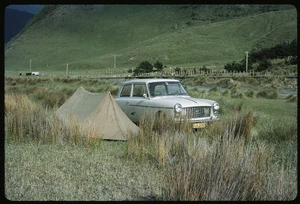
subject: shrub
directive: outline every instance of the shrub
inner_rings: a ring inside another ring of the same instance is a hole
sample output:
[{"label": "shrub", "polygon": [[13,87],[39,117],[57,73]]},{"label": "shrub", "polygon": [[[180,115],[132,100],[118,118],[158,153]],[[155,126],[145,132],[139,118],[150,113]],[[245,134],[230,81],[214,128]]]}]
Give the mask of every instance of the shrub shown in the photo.
[{"label": "shrub", "polygon": [[134,74],[147,73],[152,72],[153,70],[153,65],[148,61],[144,61],[140,63],[139,64],[134,70],[133,69]]},{"label": "shrub", "polygon": [[263,58],[259,63],[258,67],[257,65],[256,71],[260,71],[259,72],[267,70],[270,68],[271,68],[272,64],[270,60],[265,58]]},{"label": "shrub", "polygon": [[202,68],[199,68],[200,73],[203,72],[205,73],[211,70],[209,69],[208,69],[204,64]]},{"label": "shrub", "polygon": [[239,71],[237,72],[243,71],[245,70],[245,66],[241,65],[243,64],[237,63],[234,61],[230,64],[231,63],[227,63],[224,67],[224,69],[228,71],[228,72]]},{"label": "shrub", "polygon": [[181,68],[180,67],[176,67],[175,70],[175,72],[180,72],[181,70]]},{"label": "shrub", "polygon": [[157,68],[157,71],[159,71],[163,70],[163,64],[159,61],[158,60],[154,63],[153,67]]}]

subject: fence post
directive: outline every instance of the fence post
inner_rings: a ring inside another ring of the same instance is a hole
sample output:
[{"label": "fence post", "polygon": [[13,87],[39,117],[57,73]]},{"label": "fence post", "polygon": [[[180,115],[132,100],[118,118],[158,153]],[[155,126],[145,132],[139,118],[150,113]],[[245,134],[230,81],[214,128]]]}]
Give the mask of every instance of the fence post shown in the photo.
[{"label": "fence post", "polygon": [[68,64],[66,64],[66,76],[68,76]]}]

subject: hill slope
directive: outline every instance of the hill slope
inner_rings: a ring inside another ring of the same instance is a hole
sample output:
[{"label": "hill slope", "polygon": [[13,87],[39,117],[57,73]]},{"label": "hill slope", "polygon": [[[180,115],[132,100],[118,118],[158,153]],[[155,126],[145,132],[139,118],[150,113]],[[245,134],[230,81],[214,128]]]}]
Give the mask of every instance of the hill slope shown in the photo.
[{"label": "hill slope", "polygon": [[11,38],[12,38],[18,34],[24,27],[29,20],[34,17],[34,14],[33,14],[26,12],[8,8],[6,9],[5,10],[5,23],[4,21],[5,27],[5,33],[4,38],[6,44]]},{"label": "hill slope", "polygon": [[113,67],[114,54],[117,60],[117,68],[126,68],[136,67],[138,63],[144,60],[154,61],[159,60],[166,66],[182,66],[193,65],[197,66],[223,64],[229,61],[242,59],[246,51],[260,47],[267,47],[285,41],[290,41],[297,38],[297,26],[296,9],[292,6],[211,5],[85,5],[60,5],[56,6],[45,6],[42,11],[31,20],[26,27],[13,41],[8,43],[5,48],[5,70],[27,70],[31,59],[33,67],[39,70],[59,70],[64,69],[67,63],[74,69],[105,69]]}]

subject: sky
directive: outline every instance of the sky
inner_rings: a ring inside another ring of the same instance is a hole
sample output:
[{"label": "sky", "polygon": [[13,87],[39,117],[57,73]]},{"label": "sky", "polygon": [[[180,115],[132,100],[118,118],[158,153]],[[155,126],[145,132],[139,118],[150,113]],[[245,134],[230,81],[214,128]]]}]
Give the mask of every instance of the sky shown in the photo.
[{"label": "sky", "polygon": [[21,5],[11,4],[12,5],[8,5],[6,8],[14,9],[22,11],[24,11],[34,14],[38,13],[38,11],[40,11],[42,9],[43,5],[26,4]]}]

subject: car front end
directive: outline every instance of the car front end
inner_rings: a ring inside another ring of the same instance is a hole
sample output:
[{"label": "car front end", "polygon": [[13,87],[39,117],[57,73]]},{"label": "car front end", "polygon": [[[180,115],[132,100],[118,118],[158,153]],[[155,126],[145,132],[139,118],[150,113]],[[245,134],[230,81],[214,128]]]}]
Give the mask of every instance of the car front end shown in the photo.
[{"label": "car front end", "polygon": [[220,108],[219,104],[215,101],[203,99],[187,98],[189,100],[193,102],[195,104],[177,103],[174,106],[174,117],[175,121],[179,122],[183,120],[187,120],[192,124],[193,128],[197,129],[200,128],[204,128],[208,122],[211,122],[220,120],[219,116],[219,112]]}]

